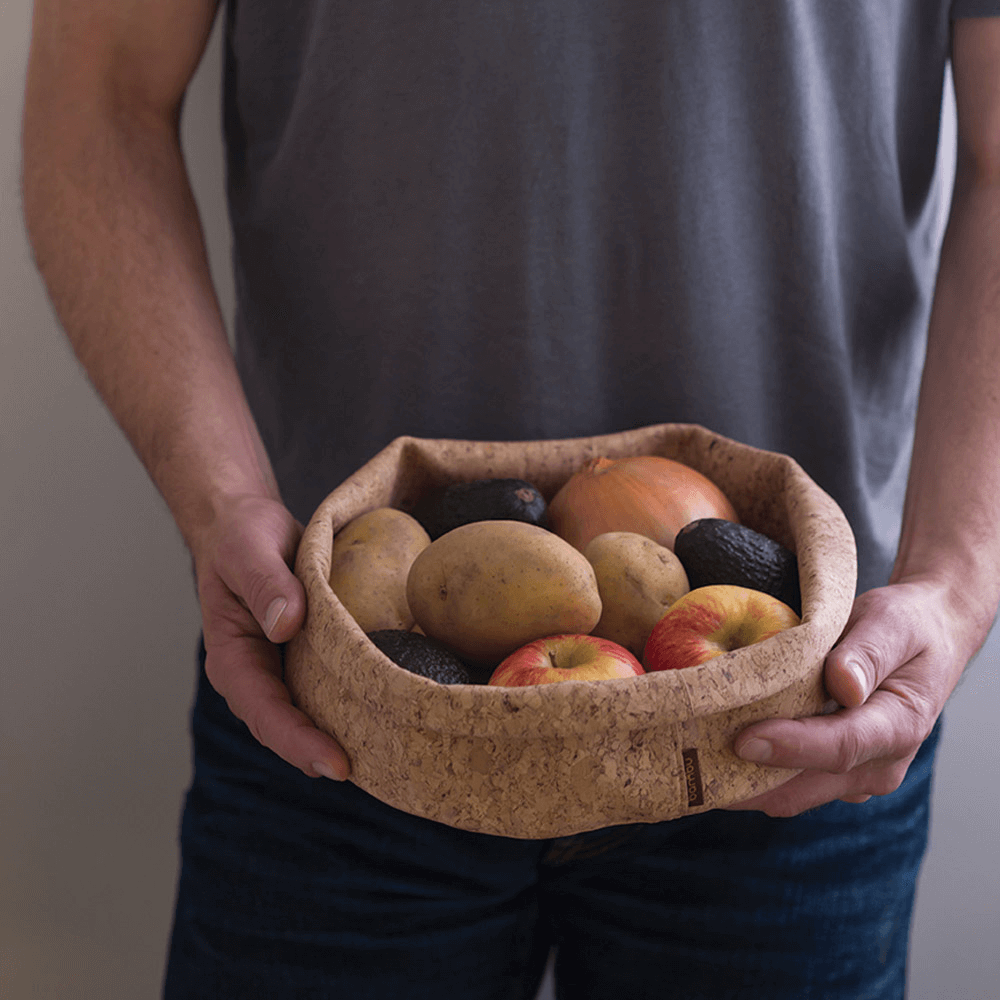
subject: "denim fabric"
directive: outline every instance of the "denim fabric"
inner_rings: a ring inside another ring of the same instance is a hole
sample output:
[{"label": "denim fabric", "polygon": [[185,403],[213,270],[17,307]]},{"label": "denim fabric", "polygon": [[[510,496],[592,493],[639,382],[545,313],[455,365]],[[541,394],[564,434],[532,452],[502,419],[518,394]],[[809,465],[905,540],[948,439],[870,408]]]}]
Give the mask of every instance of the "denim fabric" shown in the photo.
[{"label": "denim fabric", "polygon": [[195,772],[182,823],[182,868],[164,994],[166,1000],[317,1000],[321,998],[471,1000],[534,997],[550,947],[557,947],[557,993],[561,1000],[596,998],[896,1000],[903,997],[908,932],[917,872],[926,844],[932,759],[938,732],[925,744],[898,792],[860,805],[833,803],[792,819],[771,819],[762,814],[715,811],[666,823],[618,827],[551,841],[522,841],[460,831],[389,808],[351,784],[309,779],[258,745],[208,684],[202,669],[193,717]]}]

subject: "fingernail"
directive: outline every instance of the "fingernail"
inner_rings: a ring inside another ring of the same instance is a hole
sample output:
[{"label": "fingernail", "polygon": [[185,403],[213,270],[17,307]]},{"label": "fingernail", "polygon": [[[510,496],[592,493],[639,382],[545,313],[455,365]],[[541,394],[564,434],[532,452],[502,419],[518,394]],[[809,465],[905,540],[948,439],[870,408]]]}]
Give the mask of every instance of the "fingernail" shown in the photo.
[{"label": "fingernail", "polygon": [[854,680],[862,702],[866,700],[869,695],[868,686],[868,678],[866,673],[862,667],[855,661],[846,663],[845,668]]},{"label": "fingernail", "polygon": [[287,607],[288,601],[282,597],[278,597],[271,602],[267,609],[263,626],[266,635],[270,638],[281,616]]},{"label": "fingernail", "polygon": [[773,750],[771,742],[756,738],[752,738],[745,743],[737,752],[740,757],[747,761],[759,763],[766,763],[772,756]]},{"label": "fingernail", "polygon": [[321,776],[334,781],[339,781],[343,780],[341,777],[328,762],[322,761],[312,763],[312,768]]}]

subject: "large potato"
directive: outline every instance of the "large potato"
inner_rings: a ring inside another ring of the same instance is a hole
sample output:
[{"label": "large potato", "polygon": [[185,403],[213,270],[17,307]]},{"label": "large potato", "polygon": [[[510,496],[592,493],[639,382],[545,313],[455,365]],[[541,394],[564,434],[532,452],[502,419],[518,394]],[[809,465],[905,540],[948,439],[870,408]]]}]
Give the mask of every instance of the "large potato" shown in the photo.
[{"label": "large potato", "polygon": [[352,520],[334,538],[329,579],[332,590],[365,632],[383,629],[409,629],[415,624],[406,599],[406,579],[413,561],[430,543],[429,535],[414,518],[402,511],[387,507],[373,510]]},{"label": "large potato", "polygon": [[641,659],[646,642],[655,625],[675,601],[690,590],[686,573],[678,558],[669,549],[642,535],[629,532],[608,532],[596,536],[584,548],[584,555],[594,568],[602,604],[602,615],[592,634],[620,643]]},{"label": "large potato", "polygon": [[407,601],[421,630],[444,643],[471,662],[494,665],[522,645],[545,636],[563,633],[589,633],[601,616],[601,603],[594,571],[582,554],[552,532],[524,522],[498,520],[469,523],[454,529],[432,542],[413,562],[407,584]]}]

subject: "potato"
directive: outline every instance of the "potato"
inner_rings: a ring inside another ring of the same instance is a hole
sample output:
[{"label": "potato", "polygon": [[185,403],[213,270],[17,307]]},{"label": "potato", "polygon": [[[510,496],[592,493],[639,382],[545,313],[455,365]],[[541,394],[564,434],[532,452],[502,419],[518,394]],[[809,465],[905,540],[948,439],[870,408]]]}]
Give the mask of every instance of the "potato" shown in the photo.
[{"label": "potato", "polygon": [[686,574],[678,558],[669,549],[642,535],[629,532],[607,532],[594,537],[584,548],[584,554],[593,567],[597,579],[603,612],[592,634],[620,643],[641,659],[646,642],[653,628],[673,602],[690,590]]},{"label": "potato", "polygon": [[365,632],[383,629],[410,629],[415,622],[406,600],[406,581],[411,565],[418,554],[431,543],[424,528],[411,516],[400,510],[384,507],[362,514],[347,524],[334,538],[329,583],[337,597]]},{"label": "potato", "polygon": [[491,520],[461,525],[432,542],[414,561],[407,583],[407,600],[417,622],[428,636],[440,640],[472,663],[495,664],[526,643],[545,636],[562,633],[589,633],[601,616],[601,604],[594,570],[580,552],[546,529],[519,521]]}]

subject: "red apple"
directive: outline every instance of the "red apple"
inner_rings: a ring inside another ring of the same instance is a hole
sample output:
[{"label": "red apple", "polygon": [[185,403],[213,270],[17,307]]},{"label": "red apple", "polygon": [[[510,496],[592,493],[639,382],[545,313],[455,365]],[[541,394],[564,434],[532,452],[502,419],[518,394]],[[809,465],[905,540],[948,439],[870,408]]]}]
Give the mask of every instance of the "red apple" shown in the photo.
[{"label": "red apple", "polygon": [[524,686],[545,684],[568,680],[594,680],[634,676],[644,673],[642,666],[633,654],[616,642],[587,634],[561,634],[538,639],[524,645],[512,653],[497,666],[488,683],[493,686]]},{"label": "red apple", "polygon": [[644,649],[643,664],[647,671],[684,668],[697,665],[723,653],[757,643],[799,623],[799,617],[790,607],[771,595],[749,588],[730,585],[712,585],[695,589],[680,597],[667,611],[654,627]]}]

